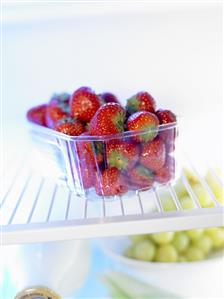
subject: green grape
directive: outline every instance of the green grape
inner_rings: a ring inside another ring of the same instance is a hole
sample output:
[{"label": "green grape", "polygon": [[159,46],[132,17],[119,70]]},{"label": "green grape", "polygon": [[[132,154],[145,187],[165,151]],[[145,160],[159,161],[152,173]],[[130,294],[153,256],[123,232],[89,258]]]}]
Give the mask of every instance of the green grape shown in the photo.
[{"label": "green grape", "polygon": [[210,229],[206,229],[206,234],[211,238],[213,245],[214,248],[217,249],[222,248],[220,247],[224,246],[224,230],[221,228],[208,228]]},{"label": "green grape", "polygon": [[179,199],[180,198],[186,196],[188,194],[186,189],[181,179],[178,179],[175,185],[174,186],[175,191]]},{"label": "green grape", "polygon": [[175,247],[178,252],[182,252],[186,250],[189,245],[190,241],[188,235],[186,233],[182,232],[179,232],[175,234],[174,238],[172,243],[174,247]]},{"label": "green grape", "polygon": [[175,211],[176,209],[176,207],[171,197],[163,198],[163,197],[161,198],[160,196],[162,204],[164,211]]},{"label": "green grape", "polygon": [[215,233],[218,229],[221,229],[217,227],[209,227],[211,228],[206,228],[204,231],[206,235],[210,236]]},{"label": "green grape", "polygon": [[154,258],[156,251],[156,246],[149,240],[146,241],[146,240],[135,244],[133,250],[133,254],[136,259],[141,260],[148,261],[152,261]]},{"label": "green grape", "polygon": [[178,254],[175,248],[170,244],[164,244],[166,245],[161,245],[157,250],[155,258],[155,261],[160,262],[177,262],[178,258]]},{"label": "green grape", "polygon": [[194,186],[193,185],[193,190],[200,204],[203,208],[213,207],[214,205],[210,197],[210,196],[204,188],[199,184],[198,184]]},{"label": "green grape", "polygon": [[195,246],[191,246],[187,249],[186,253],[186,257],[188,261],[194,261],[203,260],[204,256],[204,255],[203,251],[198,248]]},{"label": "green grape", "polygon": [[163,232],[159,233],[155,233],[150,235],[150,238],[157,244],[165,244],[169,243],[173,240],[174,234],[174,232]]},{"label": "green grape", "polygon": [[202,235],[200,238],[194,241],[194,245],[201,250],[202,250],[205,255],[209,254],[211,252],[213,245],[213,243],[211,237],[210,237],[206,235]]},{"label": "green grape", "polygon": [[186,256],[182,255],[181,255],[179,256],[178,257],[178,262],[187,262],[187,260]]},{"label": "green grape", "polygon": [[124,252],[123,253],[124,256],[130,258],[134,257],[133,256],[133,247],[131,246],[127,248],[126,248]]},{"label": "green grape", "polygon": [[208,171],[205,177],[205,179],[212,191],[217,200],[220,204],[224,205],[224,186],[221,185],[215,178],[210,171]]},{"label": "green grape", "polygon": [[192,209],[194,208],[194,204],[191,198],[189,197],[191,196],[185,196],[181,198],[180,203],[183,209]]},{"label": "green grape", "polygon": [[190,230],[186,231],[187,234],[192,241],[199,239],[203,234],[204,230],[202,229],[192,229],[194,230]]},{"label": "green grape", "polygon": [[129,236],[129,238],[134,244],[148,239],[148,235],[147,235],[141,234],[143,235],[133,235]]},{"label": "green grape", "polygon": [[190,185],[193,186],[197,184],[198,182],[199,184],[199,181],[197,177],[194,172],[193,172],[190,170],[185,168],[184,170],[183,168],[183,171]]}]

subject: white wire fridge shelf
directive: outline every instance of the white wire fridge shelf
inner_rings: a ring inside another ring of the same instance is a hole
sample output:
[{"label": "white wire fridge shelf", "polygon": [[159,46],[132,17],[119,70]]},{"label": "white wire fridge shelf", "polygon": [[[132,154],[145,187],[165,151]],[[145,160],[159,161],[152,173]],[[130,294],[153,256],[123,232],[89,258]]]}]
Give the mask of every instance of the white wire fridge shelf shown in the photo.
[{"label": "white wire fridge shelf", "polygon": [[[171,184],[165,187],[145,191],[137,192],[133,195],[127,194],[123,196],[119,196],[111,201],[105,201],[102,197],[102,201],[92,201],[83,199],[74,195],[65,186],[57,185],[54,180],[44,177],[39,174],[34,172],[22,161],[22,166],[14,167],[8,171],[7,185],[5,191],[2,195],[0,215],[1,217],[1,238],[2,244],[9,244],[42,242],[110,236],[150,233],[165,231],[183,230],[203,227],[224,226],[224,209],[220,202],[217,200],[209,186],[192,164],[191,168],[200,183],[209,195],[213,206],[207,208],[203,208],[197,198],[183,171],[180,178],[183,184],[192,200],[193,208],[184,210],[174,188]],[[175,210],[165,212],[161,195],[165,192],[170,196],[174,205]],[[217,183],[223,186],[223,182],[217,175],[214,169],[209,169]]]}]

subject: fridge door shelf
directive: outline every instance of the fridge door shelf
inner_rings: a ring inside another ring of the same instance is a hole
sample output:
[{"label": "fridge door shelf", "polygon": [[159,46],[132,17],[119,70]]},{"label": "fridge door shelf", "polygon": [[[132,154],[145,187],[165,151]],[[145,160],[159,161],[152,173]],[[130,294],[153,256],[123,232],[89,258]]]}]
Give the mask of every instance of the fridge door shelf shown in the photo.
[{"label": "fridge door shelf", "polygon": [[[117,196],[116,200],[109,201],[105,201],[103,197],[101,201],[94,201],[86,200],[76,196],[65,187],[57,184],[54,180],[44,177],[34,172],[23,162],[18,169],[14,169],[10,172],[11,176],[7,181],[7,187],[2,197],[0,214],[1,216],[1,240],[3,244],[29,243],[100,237],[136,234],[153,233],[163,231],[169,231],[218,226],[224,226],[224,208],[216,199],[206,182],[196,169],[191,165],[193,172],[210,197],[212,203],[212,207],[202,208],[195,194],[184,173],[182,172],[180,177],[192,201],[193,208],[184,210],[175,190],[171,184],[161,188],[138,192],[133,195],[127,194],[123,196]],[[169,195],[175,210],[169,211],[164,211],[164,192]],[[209,169],[217,183],[223,186],[223,182],[217,175],[214,169]]]}]

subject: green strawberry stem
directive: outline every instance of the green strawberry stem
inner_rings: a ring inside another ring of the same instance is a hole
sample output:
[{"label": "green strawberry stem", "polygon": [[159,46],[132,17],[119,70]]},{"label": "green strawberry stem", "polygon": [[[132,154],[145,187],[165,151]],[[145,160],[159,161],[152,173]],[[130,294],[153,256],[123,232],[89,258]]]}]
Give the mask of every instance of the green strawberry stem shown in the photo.
[{"label": "green strawberry stem", "polygon": [[57,94],[59,93],[54,93],[52,97],[52,98],[56,98],[61,102],[63,102],[68,99],[69,95],[68,93],[64,92],[65,93],[61,93]]},{"label": "green strawberry stem", "polygon": [[119,133],[123,132],[124,130],[124,126],[125,116],[123,112],[118,112],[112,119],[112,121],[116,128]]},{"label": "green strawberry stem", "polygon": [[114,151],[110,153],[108,159],[108,163],[111,167],[115,167],[119,169],[119,170],[124,169],[126,169],[128,164],[128,159],[118,152],[119,151],[114,150]]},{"label": "green strawberry stem", "polygon": [[100,141],[95,141],[94,143],[93,141],[96,155],[101,154],[102,154],[103,150],[103,143]]},{"label": "green strawberry stem", "polygon": [[127,100],[127,105],[126,107],[129,113],[131,114],[137,111],[138,111],[139,107],[139,102],[136,97],[136,96],[133,97]]},{"label": "green strawberry stem", "polygon": [[75,123],[76,121],[76,119],[71,117],[72,116],[65,116],[61,118],[60,122],[61,124],[68,123]]},{"label": "green strawberry stem", "polygon": [[139,139],[144,142],[147,142],[154,139],[157,135],[158,133],[158,129],[157,127],[153,125],[154,126],[147,126],[149,125],[145,126],[140,129],[145,130],[146,130],[146,132],[141,134],[141,135],[138,136]]},{"label": "green strawberry stem", "polygon": [[138,166],[137,168],[136,166],[136,171],[141,175],[147,178],[151,179],[153,175],[153,173],[148,169],[142,166]]}]

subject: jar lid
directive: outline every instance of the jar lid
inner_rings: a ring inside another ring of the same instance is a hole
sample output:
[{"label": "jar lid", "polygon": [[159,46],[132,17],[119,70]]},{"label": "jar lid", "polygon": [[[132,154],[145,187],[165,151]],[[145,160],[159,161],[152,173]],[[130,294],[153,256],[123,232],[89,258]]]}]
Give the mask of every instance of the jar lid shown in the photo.
[{"label": "jar lid", "polygon": [[47,287],[37,286],[38,287],[33,287],[27,288],[17,294],[14,299],[61,299],[61,297],[53,291]]}]

